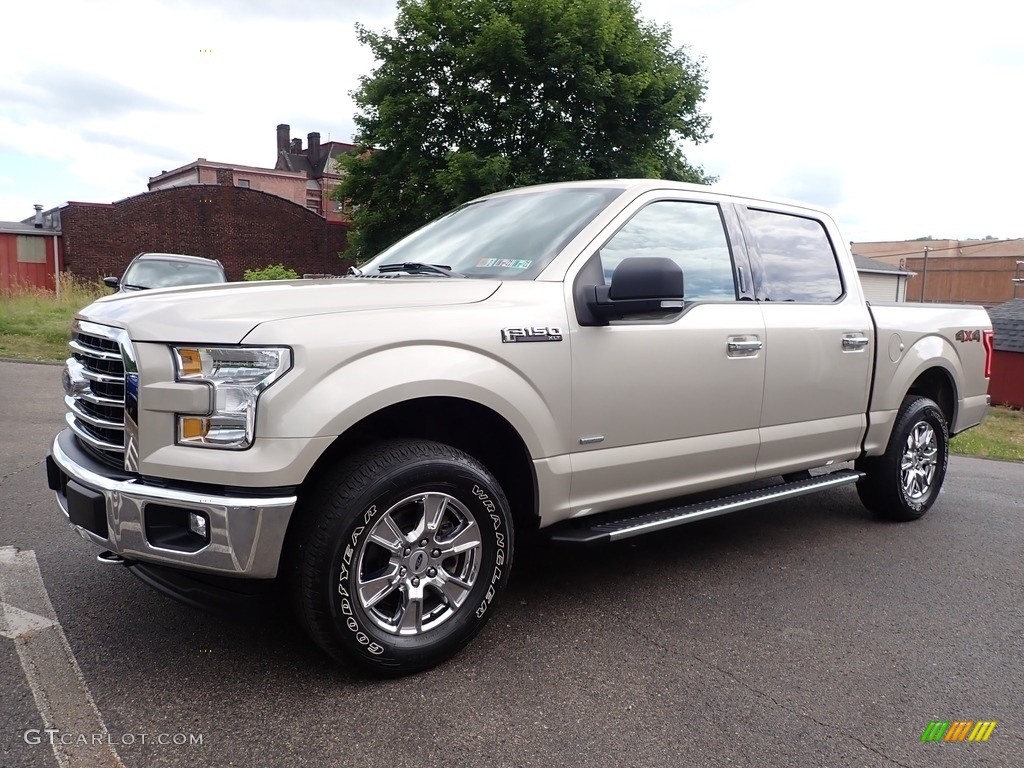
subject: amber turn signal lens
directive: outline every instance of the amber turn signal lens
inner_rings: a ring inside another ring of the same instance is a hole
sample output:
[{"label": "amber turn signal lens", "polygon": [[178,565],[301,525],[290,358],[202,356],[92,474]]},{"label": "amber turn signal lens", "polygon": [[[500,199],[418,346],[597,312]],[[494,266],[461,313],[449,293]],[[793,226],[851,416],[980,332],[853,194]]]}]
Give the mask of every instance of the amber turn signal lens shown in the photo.
[{"label": "amber turn signal lens", "polygon": [[196,439],[200,439],[206,437],[209,427],[209,422],[206,418],[188,417],[180,418],[181,439],[185,440]]},{"label": "amber turn signal lens", "polygon": [[180,371],[182,376],[196,376],[202,374],[202,363],[199,350],[194,348],[178,348],[177,351],[180,363]]}]

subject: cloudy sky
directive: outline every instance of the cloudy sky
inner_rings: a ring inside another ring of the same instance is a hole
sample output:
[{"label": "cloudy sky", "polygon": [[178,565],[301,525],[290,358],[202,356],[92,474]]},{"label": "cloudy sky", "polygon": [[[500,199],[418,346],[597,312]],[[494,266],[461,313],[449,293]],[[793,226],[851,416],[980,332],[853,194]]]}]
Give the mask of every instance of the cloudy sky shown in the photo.
[{"label": "cloudy sky", "polygon": [[[832,208],[849,239],[861,241],[931,237],[1023,237],[1024,138],[1024,7],[1002,0],[856,0],[639,0],[643,17],[672,27],[675,41],[705,62],[710,90],[704,109],[712,118],[713,140],[687,152],[728,191],[793,198]],[[379,30],[392,25],[396,10],[392,0],[329,0],[311,3],[270,0],[51,0],[43,6],[24,2],[4,6],[5,39],[0,49],[0,221],[30,217],[33,202],[51,208],[69,200],[109,202],[145,191],[149,177],[200,158],[269,167],[275,162],[275,125],[289,122],[294,137],[318,130],[324,140],[352,140],[354,106],[348,94],[373,66],[372,56],[355,41],[355,21]]]}]

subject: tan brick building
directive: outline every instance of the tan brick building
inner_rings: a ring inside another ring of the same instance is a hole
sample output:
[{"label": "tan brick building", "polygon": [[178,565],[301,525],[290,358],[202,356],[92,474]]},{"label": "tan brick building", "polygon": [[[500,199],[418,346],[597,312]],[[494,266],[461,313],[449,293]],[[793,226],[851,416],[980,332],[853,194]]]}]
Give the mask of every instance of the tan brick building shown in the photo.
[{"label": "tan brick building", "polygon": [[277,127],[276,157],[274,168],[255,167],[208,160],[203,158],[169,171],[164,171],[148,180],[148,190],[154,191],[190,185],[228,185],[258,190],[284,198],[304,207],[332,222],[348,221],[339,204],[330,197],[341,178],[335,167],[338,157],[355,149],[355,145],[333,141],[320,144],[320,133],[312,132],[307,135],[307,143],[304,148],[300,138],[291,139],[289,125],[280,123]]},{"label": "tan brick building", "polygon": [[[1002,240],[924,240],[851,243],[851,249],[856,255],[903,268],[913,273],[906,285],[906,300],[917,301],[982,304],[991,307],[1024,295],[1024,288],[1014,281],[1024,269],[1018,262],[1024,262],[1024,238]],[[1013,294],[1017,285],[1017,297]]]},{"label": "tan brick building", "polygon": [[211,161],[204,158],[200,158],[188,164],[149,179],[148,190],[155,191],[183,186],[206,184],[210,185],[223,184],[262,191],[290,200],[297,204],[305,206],[306,200],[306,175],[301,172],[291,172]]}]

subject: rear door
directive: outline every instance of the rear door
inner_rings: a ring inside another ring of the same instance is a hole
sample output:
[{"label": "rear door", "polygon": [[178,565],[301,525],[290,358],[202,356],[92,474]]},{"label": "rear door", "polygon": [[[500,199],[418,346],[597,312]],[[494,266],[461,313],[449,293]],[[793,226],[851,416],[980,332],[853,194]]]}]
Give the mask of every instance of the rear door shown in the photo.
[{"label": "rear door", "polygon": [[873,328],[868,310],[855,277],[844,280],[838,263],[835,226],[804,211],[738,206],[755,276],[755,285],[765,325],[765,374],[756,475],[766,476],[855,457],[859,452],[866,422],[873,351]]}]

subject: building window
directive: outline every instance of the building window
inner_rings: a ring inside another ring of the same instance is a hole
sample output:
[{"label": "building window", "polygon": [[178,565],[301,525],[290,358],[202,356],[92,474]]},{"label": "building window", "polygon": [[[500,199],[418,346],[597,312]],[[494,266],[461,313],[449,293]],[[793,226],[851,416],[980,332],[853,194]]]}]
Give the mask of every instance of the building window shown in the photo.
[{"label": "building window", "polygon": [[250,188],[250,181],[247,179],[238,179],[236,182],[236,186],[244,188]]},{"label": "building window", "polygon": [[311,189],[307,189],[306,198],[306,208],[322,216],[323,216],[323,204],[319,190]]},{"label": "building window", "polygon": [[16,250],[18,263],[29,263],[46,264],[46,251],[44,238],[39,236],[29,236],[17,235]]}]

